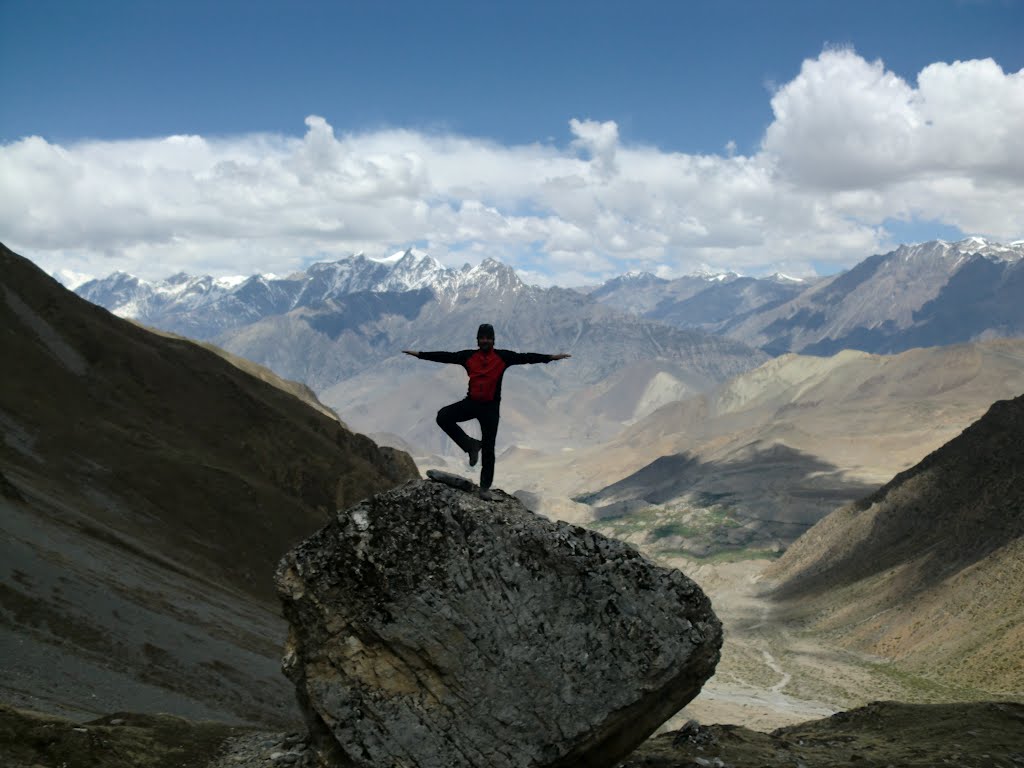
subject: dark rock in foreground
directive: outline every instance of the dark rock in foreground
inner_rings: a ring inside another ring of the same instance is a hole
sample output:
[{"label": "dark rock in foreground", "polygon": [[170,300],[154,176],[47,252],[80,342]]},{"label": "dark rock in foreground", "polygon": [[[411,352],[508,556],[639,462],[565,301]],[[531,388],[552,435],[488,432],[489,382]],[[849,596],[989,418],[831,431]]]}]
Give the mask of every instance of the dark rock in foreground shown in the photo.
[{"label": "dark rock in foreground", "polygon": [[295,684],[313,739],[332,764],[362,767],[399,765],[418,768],[579,766],[613,766],[695,696],[715,669],[722,640],[721,626],[702,590],[680,572],[656,567],[629,546],[568,524],[551,522],[527,511],[517,500],[499,492],[491,503],[442,484],[422,481],[373,497],[350,509],[290,552],[278,568],[277,583],[291,631],[283,667]]},{"label": "dark rock in foreground", "polygon": [[830,717],[789,726],[764,733],[733,725],[689,725],[682,730],[652,738],[618,768],[790,768],[797,766],[820,768],[930,768],[941,765],[962,768],[1007,768],[1024,765],[1024,704],[1006,701],[945,704],[911,704],[879,701],[847,712],[838,712]]},{"label": "dark rock in foreground", "polygon": [[[618,768],[793,768],[800,765],[817,768],[932,768],[939,765],[960,768],[1009,768],[1024,765],[1024,703],[992,702],[929,705],[877,702],[859,709],[765,733],[733,725],[690,725],[682,730],[654,737],[640,746]],[[208,722],[193,722],[169,716],[117,713],[86,723],[12,709],[0,703],[0,764],[6,768],[36,768],[62,765],[95,768],[302,768],[316,763],[301,733],[257,731]]]}]

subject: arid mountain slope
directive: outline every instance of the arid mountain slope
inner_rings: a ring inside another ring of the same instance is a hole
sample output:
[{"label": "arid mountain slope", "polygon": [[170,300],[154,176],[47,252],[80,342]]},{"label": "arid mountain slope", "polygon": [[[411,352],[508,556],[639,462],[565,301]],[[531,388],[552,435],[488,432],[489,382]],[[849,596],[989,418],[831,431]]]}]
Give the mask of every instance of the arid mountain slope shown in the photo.
[{"label": "arid mountain slope", "polygon": [[1024,334],[1024,317],[1019,299],[1024,281],[1024,241],[1004,245],[972,236],[959,242],[934,241],[901,246],[890,253],[872,255],[845,272],[823,278],[797,280],[781,275],[757,279],[735,275],[693,276],[667,282],[652,275],[629,275],[617,278],[590,292],[595,300],[682,328],[697,328],[724,334],[775,355],[791,351],[807,355],[831,355],[847,348],[888,355],[918,347],[940,346],[999,337],[1018,337]]},{"label": "arid mountain slope", "polygon": [[256,721],[291,717],[290,698],[276,670],[280,625],[271,579],[277,561],[290,545],[317,529],[333,510],[417,476],[410,458],[350,432],[337,420],[190,341],[153,334],[73,295],[24,259],[0,245],[0,357],[6,364],[0,383],[0,529],[0,656],[16,661],[0,692],[37,707],[99,712],[124,707]]},{"label": "arid mountain slope", "polygon": [[562,480],[567,493],[578,494],[603,517],[630,515],[655,505],[661,512],[716,506],[742,524],[753,519],[779,524],[760,528],[785,541],[793,539],[834,508],[860,498],[947,441],[980,416],[993,401],[1024,392],[1024,341],[996,340],[982,343],[914,350],[890,357],[850,351],[828,358],[785,355],[737,377],[706,394],[666,405],[599,447],[552,458],[520,467],[506,466],[519,477],[542,471]]},{"label": "arid mountain slope", "polygon": [[939,676],[991,692],[1024,694],[1024,602],[1021,598],[1024,562],[1024,396],[995,403],[984,416],[958,436],[870,496],[833,512],[797,541],[765,575],[778,583],[773,593],[786,614],[808,618],[817,628],[831,630],[846,645],[894,659],[914,672]]},{"label": "arid mountain slope", "polygon": [[1001,245],[970,237],[956,244],[937,241],[900,247],[891,253],[869,257],[849,271],[818,283],[790,301],[732,324],[723,332],[771,352],[794,351],[825,356],[846,348],[881,353],[899,352],[917,347],[944,345],[988,338],[1020,336],[1024,329],[1019,298],[1024,277],[1024,244]]}]

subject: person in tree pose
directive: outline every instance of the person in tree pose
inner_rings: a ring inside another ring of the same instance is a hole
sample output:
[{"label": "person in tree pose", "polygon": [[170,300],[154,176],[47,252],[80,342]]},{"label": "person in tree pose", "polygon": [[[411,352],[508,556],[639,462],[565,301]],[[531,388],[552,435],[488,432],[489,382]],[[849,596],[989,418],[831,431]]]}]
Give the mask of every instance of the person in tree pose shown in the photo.
[{"label": "person in tree pose", "polygon": [[[470,466],[475,466],[482,456],[480,498],[491,499],[490,487],[493,480],[495,457],[495,443],[498,426],[502,379],[505,371],[509,366],[524,364],[546,363],[572,357],[565,353],[556,354],[524,353],[494,348],[495,336],[493,327],[489,324],[481,324],[477,332],[477,348],[454,352],[438,351],[403,351],[419,359],[442,363],[460,364],[465,368],[469,377],[467,397],[442,408],[437,413],[436,422],[455,443],[468,454]],[[458,424],[473,419],[479,422],[481,430],[481,440],[470,437]]]}]

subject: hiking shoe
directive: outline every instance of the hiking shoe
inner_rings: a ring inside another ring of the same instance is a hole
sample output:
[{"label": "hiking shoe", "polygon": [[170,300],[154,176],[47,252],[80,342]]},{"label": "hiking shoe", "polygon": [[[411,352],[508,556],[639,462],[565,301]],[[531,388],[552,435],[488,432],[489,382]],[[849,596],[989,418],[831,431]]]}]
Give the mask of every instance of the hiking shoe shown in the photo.
[{"label": "hiking shoe", "polygon": [[474,439],[468,451],[469,459],[469,466],[473,468],[477,464],[481,448],[481,442]]},{"label": "hiking shoe", "polygon": [[479,492],[479,498],[483,500],[488,501],[493,500],[493,495],[490,489],[481,489]]}]

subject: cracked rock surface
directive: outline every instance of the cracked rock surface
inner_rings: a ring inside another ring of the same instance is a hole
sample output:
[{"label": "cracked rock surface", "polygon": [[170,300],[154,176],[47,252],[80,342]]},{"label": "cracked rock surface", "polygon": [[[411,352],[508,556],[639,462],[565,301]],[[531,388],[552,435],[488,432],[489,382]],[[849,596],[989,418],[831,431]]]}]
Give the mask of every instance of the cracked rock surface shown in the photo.
[{"label": "cracked rock surface", "polygon": [[681,573],[656,566],[627,544],[528,512],[518,500],[497,490],[491,502],[437,482],[419,481],[377,495],[344,512],[284,557],[275,578],[291,630],[282,666],[296,688],[315,748],[328,764],[358,767],[399,766],[423,768],[561,766],[612,766],[697,695],[718,661],[722,638],[720,624],[701,588]]}]

